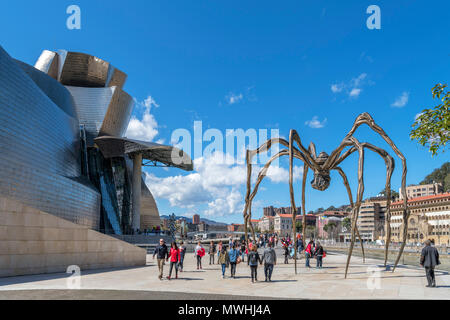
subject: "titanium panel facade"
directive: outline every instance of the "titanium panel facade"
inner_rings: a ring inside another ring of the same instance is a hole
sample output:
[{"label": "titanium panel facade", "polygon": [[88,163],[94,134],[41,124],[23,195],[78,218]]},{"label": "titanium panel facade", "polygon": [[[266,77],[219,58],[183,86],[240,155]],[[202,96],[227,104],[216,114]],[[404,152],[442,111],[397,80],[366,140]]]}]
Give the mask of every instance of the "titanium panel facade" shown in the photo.
[{"label": "titanium panel facade", "polygon": [[[60,107],[56,105],[48,95],[58,94],[65,95],[64,91],[58,86],[52,94],[43,92],[40,87],[46,88],[47,84],[52,82],[51,77],[36,73],[31,79],[23,69],[24,65],[16,63],[0,46],[0,188],[0,194],[14,199],[27,205],[96,230],[99,222],[100,195],[92,186],[86,178],[80,177],[79,123],[76,118],[72,117]],[[66,108],[70,109],[70,103],[67,102]],[[67,101],[67,96],[60,101]]]}]

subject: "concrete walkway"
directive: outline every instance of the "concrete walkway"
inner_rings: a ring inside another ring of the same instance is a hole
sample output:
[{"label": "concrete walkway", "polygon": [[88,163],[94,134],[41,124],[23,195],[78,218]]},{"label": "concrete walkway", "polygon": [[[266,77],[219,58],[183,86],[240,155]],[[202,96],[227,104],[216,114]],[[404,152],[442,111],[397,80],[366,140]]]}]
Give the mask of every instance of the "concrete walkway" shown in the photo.
[{"label": "concrete walkway", "polygon": [[[369,259],[363,265],[361,257],[353,257],[348,279],[344,279],[346,256],[339,254],[328,255],[324,260],[324,269],[304,268],[304,258],[298,261],[298,275],[294,274],[293,259],[288,266],[283,264],[284,258],[278,254],[279,263],[275,268],[272,283],[262,281],[252,284],[250,278],[250,270],[246,263],[237,266],[237,279],[222,279],[220,266],[208,264],[207,258],[203,258],[204,266],[203,270],[196,270],[193,254],[187,254],[185,261],[185,271],[179,274],[180,279],[166,280],[161,281],[157,278],[158,270],[156,263],[151,256],[147,256],[148,262],[146,267],[82,272],[80,283],[81,290],[76,295],[67,293],[71,282],[66,274],[26,276],[0,279],[0,299],[11,299],[23,297],[24,292],[33,292],[32,299],[46,298],[46,290],[52,290],[52,299],[79,299],[85,289],[91,299],[95,299],[95,290],[99,290],[98,299],[105,298],[100,292],[115,291],[114,298],[128,299],[126,292],[146,292],[141,297],[153,292],[155,296],[173,298],[178,292],[182,299],[190,299],[186,293],[192,293],[192,299],[198,298],[219,297],[223,298],[235,296],[248,297],[267,297],[305,299],[441,299],[450,300],[450,273],[443,271],[436,271],[437,288],[426,288],[425,270],[407,266],[399,266],[395,272],[385,271],[381,260]],[[263,266],[258,268],[258,280],[264,280]],[[61,296],[55,295],[56,290],[61,290]],[[168,271],[168,265],[165,265],[165,276]],[[315,259],[311,259],[311,265],[315,265]],[[166,295],[171,292],[175,295]],[[161,296],[161,292],[167,293]]]}]

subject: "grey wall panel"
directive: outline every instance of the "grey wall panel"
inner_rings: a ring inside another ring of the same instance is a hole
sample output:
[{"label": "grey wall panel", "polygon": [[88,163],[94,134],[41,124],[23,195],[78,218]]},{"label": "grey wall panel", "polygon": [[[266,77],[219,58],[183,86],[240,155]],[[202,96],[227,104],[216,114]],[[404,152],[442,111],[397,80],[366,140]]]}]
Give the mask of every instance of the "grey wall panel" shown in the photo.
[{"label": "grey wall panel", "polygon": [[100,131],[104,119],[115,90],[115,87],[101,88],[88,88],[67,86],[67,88],[73,96],[76,110],[80,124],[85,125],[87,138],[87,142],[89,146],[93,146],[93,139],[97,137]]},{"label": "grey wall panel", "polygon": [[19,65],[45,94],[58,106],[70,116],[77,119],[74,103],[72,96],[68,90],[64,86],[54,79],[45,73],[21,61],[15,60]]},{"label": "grey wall panel", "polygon": [[74,179],[80,177],[79,126],[78,121],[66,113],[51,100],[7,53],[0,46],[0,193],[38,209],[93,228],[98,227],[99,217],[99,205],[100,197],[98,193],[86,183],[80,183]]},{"label": "grey wall panel", "polygon": [[75,107],[80,123],[85,125],[87,136],[87,142],[90,147],[94,144],[94,140],[100,134],[110,136],[123,136],[128,126],[131,117],[131,113],[134,105],[133,99],[126,93],[119,88],[115,87],[97,88],[75,87],[67,86],[74,99]]}]

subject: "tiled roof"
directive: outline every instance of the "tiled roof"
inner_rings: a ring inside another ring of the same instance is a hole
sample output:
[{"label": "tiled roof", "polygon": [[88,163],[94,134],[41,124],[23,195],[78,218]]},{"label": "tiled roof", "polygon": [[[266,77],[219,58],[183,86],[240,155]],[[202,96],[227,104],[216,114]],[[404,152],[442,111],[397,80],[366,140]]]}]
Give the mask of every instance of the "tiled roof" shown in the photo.
[{"label": "tiled roof", "polygon": [[[428,196],[418,197],[410,199],[408,199],[408,203],[413,202],[423,201],[428,200],[432,200],[439,199],[443,198],[450,197],[450,193],[445,193],[441,194]],[[392,205],[402,204],[403,203],[403,199],[402,201],[398,201],[391,204]]]}]

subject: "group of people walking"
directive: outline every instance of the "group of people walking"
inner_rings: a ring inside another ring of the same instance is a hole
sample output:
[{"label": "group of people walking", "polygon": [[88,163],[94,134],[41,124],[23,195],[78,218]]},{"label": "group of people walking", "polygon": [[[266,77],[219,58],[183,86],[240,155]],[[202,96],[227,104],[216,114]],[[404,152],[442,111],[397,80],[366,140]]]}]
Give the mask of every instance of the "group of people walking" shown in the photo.
[{"label": "group of people walking", "polygon": [[[272,274],[277,261],[277,257],[274,247],[276,243],[275,239],[271,239],[263,245],[265,246],[262,256],[258,253],[258,246],[251,241],[247,249],[245,242],[239,243],[230,240],[229,245],[230,250],[221,242],[217,246],[211,241],[208,252],[209,256],[209,264],[215,264],[215,255],[218,255],[217,264],[221,265],[222,275],[225,279],[226,269],[230,267],[230,278],[236,278],[236,266],[244,261],[244,257],[247,256],[247,264],[250,268],[252,282],[258,281],[257,276],[258,265],[264,264],[265,281],[272,281]],[[179,246],[173,241],[169,250],[164,240],[160,239],[159,245],[155,248],[153,259],[157,256],[157,261],[159,272],[158,278],[162,281],[163,277],[164,264],[170,260],[169,274],[166,279],[170,280],[172,276],[172,272],[175,271],[175,278],[178,279],[178,273],[183,271],[183,267],[186,249],[182,241]],[[425,240],[425,246],[421,252],[420,265],[425,268],[428,283],[427,287],[436,287],[434,270],[436,266],[440,264],[438,251],[432,244],[431,240]],[[305,267],[310,268],[310,259],[315,257],[317,261],[316,267],[321,269],[326,252],[319,241],[310,240],[305,249],[302,240],[298,238],[297,246],[299,253],[304,252],[305,256]],[[200,241],[198,243],[194,252],[197,262],[197,270],[202,269],[202,258],[207,254]],[[281,239],[284,250],[285,264],[287,264],[289,255],[292,255],[292,239]]]},{"label": "group of people walking", "polygon": [[[245,241],[237,242],[230,239],[228,246],[220,242],[217,246],[212,240],[208,248],[209,262],[210,265],[214,265],[217,254],[217,264],[221,265],[222,274],[222,278],[226,278],[226,269],[230,268],[230,278],[236,278],[236,268],[238,264],[245,262],[245,258],[247,258],[247,264],[250,268],[252,282],[258,281],[258,265],[264,264],[264,269],[265,281],[272,281],[272,274],[277,261],[277,256],[274,247],[277,244],[275,238],[271,238],[264,245],[264,250],[262,256],[258,252],[258,244],[250,242],[247,248]],[[186,250],[182,241],[179,246],[173,241],[169,249],[162,238],[159,244],[154,251],[153,258],[157,257],[159,273],[158,278],[162,281],[165,262],[170,262],[169,274],[166,279],[170,280],[172,277],[172,273],[175,272],[175,278],[178,279],[178,273],[183,271],[183,266]],[[206,250],[199,241],[194,250],[197,266],[197,270],[203,269],[202,264],[202,259],[206,254]],[[323,248],[318,244],[315,248],[315,252],[319,255],[324,254]],[[305,251],[305,255],[312,250],[311,242]],[[320,255],[320,267],[322,264]],[[308,261],[307,266],[310,266]]]}]

